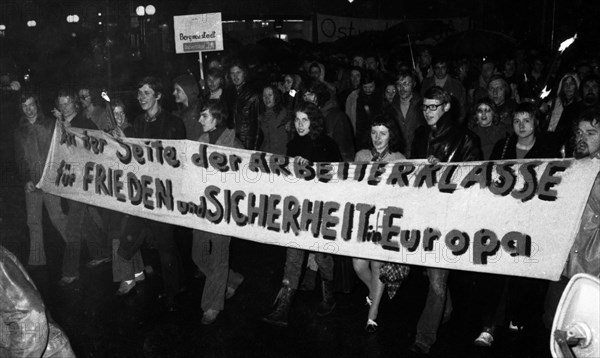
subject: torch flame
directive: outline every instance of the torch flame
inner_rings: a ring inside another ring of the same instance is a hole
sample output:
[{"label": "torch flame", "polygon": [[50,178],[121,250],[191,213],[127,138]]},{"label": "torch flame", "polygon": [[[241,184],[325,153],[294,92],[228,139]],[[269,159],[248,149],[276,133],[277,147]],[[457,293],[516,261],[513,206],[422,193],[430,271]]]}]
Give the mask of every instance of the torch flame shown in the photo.
[{"label": "torch flame", "polygon": [[558,51],[561,53],[565,51],[576,39],[577,37],[577,32],[574,36],[566,40],[561,43]]},{"label": "torch flame", "polygon": [[548,90],[546,85],[542,90],[540,95],[540,99],[545,99],[551,92],[551,90]]},{"label": "torch flame", "polygon": [[110,99],[106,91],[102,91],[101,93],[101,97],[106,101],[110,103]]}]

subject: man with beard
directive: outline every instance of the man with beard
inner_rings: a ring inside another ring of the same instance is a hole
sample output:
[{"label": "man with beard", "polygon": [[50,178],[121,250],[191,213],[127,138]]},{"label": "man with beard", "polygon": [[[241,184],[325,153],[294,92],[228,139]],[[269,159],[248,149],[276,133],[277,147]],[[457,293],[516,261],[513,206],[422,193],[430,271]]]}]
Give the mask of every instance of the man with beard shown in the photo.
[{"label": "man with beard", "polygon": [[92,90],[87,86],[82,86],[78,91],[78,96],[82,114],[93,122],[100,130],[109,131],[114,129],[106,110],[101,103],[100,97],[97,90]]},{"label": "man with beard", "polygon": [[600,94],[599,96],[600,88],[600,78],[595,75],[591,75],[585,78],[584,78],[581,84],[581,96],[582,94],[581,111],[586,110],[593,107],[598,107],[600,103]]},{"label": "man with beard", "polygon": [[376,86],[375,77],[373,71],[367,71],[361,81],[362,86],[357,98],[355,116],[356,120],[355,125],[355,144],[356,150],[367,149],[370,145],[370,126],[372,118],[381,113],[383,102],[382,96],[379,90]]},{"label": "man with beard", "polygon": [[[551,328],[558,303],[565,288],[570,278],[578,273],[586,273],[600,278],[600,174],[596,178],[586,204],[581,218],[580,227],[570,251],[563,273],[559,281],[555,282],[550,282],[546,297],[544,320],[546,327]],[[575,157],[579,159],[590,158],[600,161],[600,109],[596,108],[584,112],[576,122],[575,142]]]},{"label": "man with beard", "polygon": [[387,108],[396,119],[399,125],[403,139],[403,152],[407,158],[412,158],[411,153],[413,139],[416,129],[426,124],[421,106],[423,101],[421,95],[415,91],[416,82],[415,75],[409,71],[402,71],[396,77],[396,83],[397,93],[392,102]]}]

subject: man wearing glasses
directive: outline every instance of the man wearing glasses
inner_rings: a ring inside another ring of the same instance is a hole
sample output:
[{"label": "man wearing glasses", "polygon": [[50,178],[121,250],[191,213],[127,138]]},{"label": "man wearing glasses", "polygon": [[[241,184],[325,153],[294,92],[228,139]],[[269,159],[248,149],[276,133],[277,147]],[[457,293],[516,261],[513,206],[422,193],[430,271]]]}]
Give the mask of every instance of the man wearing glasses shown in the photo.
[{"label": "man wearing glasses", "polygon": [[[420,127],[416,132],[412,152],[413,158],[427,159],[432,164],[440,162],[461,162],[483,160],[479,138],[473,133],[457,123],[455,119],[450,115],[451,103],[451,95],[441,87],[433,86],[425,92],[422,107],[423,112],[427,126]],[[414,352],[421,354],[428,354],[431,347],[436,341],[438,328],[442,322],[450,318],[452,307],[447,288],[447,281],[450,270],[437,268],[427,268],[426,272],[429,280],[429,288],[425,306],[418,322],[415,341],[409,349]]]},{"label": "man wearing glasses", "polygon": [[452,111],[457,113],[456,114],[458,122],[462,124],[466,117],[466,90],[460,81],[452,77],[448,73],[448,60],[444,57],[438,56],[433,63],[433,68],[434,76],[424,79],[421,88],[421,93],[423,94],[430,88],[434,86],[439,86],[448,92],[451,97],[453,106]]},{"label": "man wearing glasses", "polygon": [[426,124],[421,106],[422,106],[422,97],[415,89],[416,83],[415,74],[409,71],[401,71],[396,77],[396,84],[397,93],[392,102],[391,109],[399,125],[404,141],[404,153],[407,158],[412,158],[411,150],[415,132],[419,127]]}]

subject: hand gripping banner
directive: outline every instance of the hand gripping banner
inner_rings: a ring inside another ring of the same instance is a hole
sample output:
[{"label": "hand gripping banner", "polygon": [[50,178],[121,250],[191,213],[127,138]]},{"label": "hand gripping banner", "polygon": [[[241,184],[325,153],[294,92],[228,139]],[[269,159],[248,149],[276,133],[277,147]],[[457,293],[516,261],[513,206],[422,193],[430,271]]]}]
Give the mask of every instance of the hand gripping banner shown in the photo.
[{"label": "hand gripping banner", "polygon": [[149,219],[259,242],[356,257],[434,267],[522,276],[558,280],[580,223],[581,216],[594,180],[600,170],[600,159],[517,160],[509,161],[431,164],[421,160],[386,163],[309,163],[301,166],[292,157],[228,148],[184,140],[116,139],[102,132],[70,129],[57,125],[42,179],[38,185],[44,192]]}]

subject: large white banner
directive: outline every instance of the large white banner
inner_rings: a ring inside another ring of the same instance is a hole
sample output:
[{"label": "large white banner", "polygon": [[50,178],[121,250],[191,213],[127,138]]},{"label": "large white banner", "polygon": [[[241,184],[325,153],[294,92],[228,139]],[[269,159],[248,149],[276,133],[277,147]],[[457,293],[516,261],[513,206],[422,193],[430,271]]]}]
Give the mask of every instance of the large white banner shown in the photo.
[{"label": "large white banner", "polygon": [[558,280],[578,228],[583,209],[600,166],[600,160],[524,160],[429,165],[424,161],[407,161],[395,163],[310,163],[302,166],[285,156],[227,148],[190,141],[131,139],[116,140],[103,132],[68,129],[57,126],[40,186],[44,191],[68,198],[162,222],[229,235],[258,242],[363,258],[445,268],[551,279]]}]

